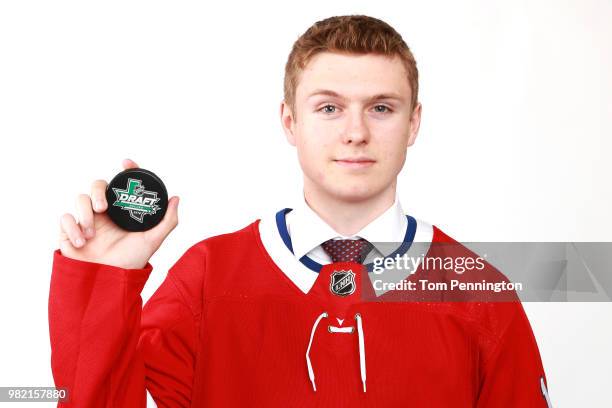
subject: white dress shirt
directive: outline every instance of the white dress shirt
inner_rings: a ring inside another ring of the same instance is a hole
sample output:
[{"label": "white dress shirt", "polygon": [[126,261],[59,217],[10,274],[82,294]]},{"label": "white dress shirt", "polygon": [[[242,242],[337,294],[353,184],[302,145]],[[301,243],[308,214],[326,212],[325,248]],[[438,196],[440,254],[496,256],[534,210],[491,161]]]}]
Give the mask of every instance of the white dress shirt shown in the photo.
[{"label": "white dress shirt", "polygon": [[[416,256],[428,253],[428,247],[432,241],[434,231],[432,225],[413,216],[410,223],[400,204],[396,193],[394,204],[352,237],[344,237],[335,231],[316,214],[306,203],[303,196],[290,206],[291,211],[285,212],[283,207],[276,208],[260,217],[258,228],[260,241],[269,258],[287,278],[305,294],[309,292],[319,275],[319,270],[314,265],[308,265],[301,260],[306,254],[308,259],[320,266],[332,263],[329,255],[322,249],[321,244],[330,239],[364,238],[375,245],[375,249],[369,254],[364,263],[371,263],[373,257],[388,256],[395,250],[395,244],[390,247],[387,243],[402,243],[406,239],[410,244],[406,256]],[[286,228],[282,231],[279,222],[280,215]],[[283,232],[289,235],[290,243],[285,242]],[[413,242],[426,244],[424,245],[412,245]],[[406,277],[398,276],[398,281]],[[377,245],[381,243],[388,245]]]},{"label": "white dress shirt", "polygon": [[298,201],[291,211],[286,214],[286,221],[288,232],[291,238],[294,254],[298,260],[305,255],[321,264],[327,264],[332,262],[331,258],[322,247],[322,243],[330,239],[354,239],[363,238],[373,244],[380,254],[386,255],[388,251],[388,244],[386,249],[377,244],[393,242],[401,243],[404,239],[408,222],[396,192],[394,203],[384,212],[358,232],[351,236],[343,236],[337,232],[323,220],[309,206],[304,199]]}]

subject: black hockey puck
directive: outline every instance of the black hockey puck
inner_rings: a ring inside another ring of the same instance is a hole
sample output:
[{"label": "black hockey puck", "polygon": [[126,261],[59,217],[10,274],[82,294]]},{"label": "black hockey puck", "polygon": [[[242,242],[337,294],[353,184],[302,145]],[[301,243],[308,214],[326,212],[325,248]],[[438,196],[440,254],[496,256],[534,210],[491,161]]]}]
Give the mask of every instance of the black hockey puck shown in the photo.
[{"label": "black hockey puck", "polygon": [[121,228],[128,231],[144,231],[152,228],[162,220],[166,212],[168,204],[168,198],[167,191],[161,179],[152,172],[141,168],[125,169],[113,178],[108,185],[106,191],[106,199],[108,204],[107,215]]}]

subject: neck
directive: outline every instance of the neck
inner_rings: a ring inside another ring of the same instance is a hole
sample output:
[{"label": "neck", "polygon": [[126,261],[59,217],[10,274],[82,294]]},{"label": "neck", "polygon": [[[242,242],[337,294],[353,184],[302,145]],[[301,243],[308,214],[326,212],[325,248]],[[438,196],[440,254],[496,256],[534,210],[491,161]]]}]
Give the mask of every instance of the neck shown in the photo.
[{"label": "neck", "polygon": [[348,201],[344,200],[340,197],[331,196],[320,190],[308,183],[304,183],[304,198],[308,206],[323,220],[337,232],[344,236],[350,236],[354,235],[374,220],[392,206],[395,200],[396,188],[396,180],[389,187],[378,194],[358,201]]}]

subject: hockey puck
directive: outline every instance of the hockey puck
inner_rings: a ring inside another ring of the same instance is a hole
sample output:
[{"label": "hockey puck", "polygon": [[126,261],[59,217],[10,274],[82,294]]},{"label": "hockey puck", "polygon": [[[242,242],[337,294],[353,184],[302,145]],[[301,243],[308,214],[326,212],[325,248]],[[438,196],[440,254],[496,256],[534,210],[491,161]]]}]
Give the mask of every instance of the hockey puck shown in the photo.
[{"label": "hockey puck", "polygon": [[125,230],[134,232],[147,230],[152,228],[162,220],[166,212],[168,204],[168,197],[166,188],[161,179],[152,172],[141,168],[125,169],[113,178],[108,185],[106,191],[106,198],[108,205],[107,214],[116,225]]}]

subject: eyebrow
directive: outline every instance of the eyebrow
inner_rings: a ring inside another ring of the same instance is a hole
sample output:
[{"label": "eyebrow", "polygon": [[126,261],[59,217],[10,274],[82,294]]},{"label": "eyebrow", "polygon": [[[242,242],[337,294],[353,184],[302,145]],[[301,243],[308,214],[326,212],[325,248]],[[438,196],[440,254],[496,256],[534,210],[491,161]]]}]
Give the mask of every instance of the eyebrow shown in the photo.
[{"label": "eyebrow", "polygon": [[[404,99],[401,95],[394,93],[380,93],[382,94],[377,94],[367,99],[368,102],[385,99],[395,99],[399,101],[404,101]],[[344,100],[344,97],[336,92],[328,89],[317,89],[308,95],[307,100],[314,96],[325,95],[339,98]]]}]

